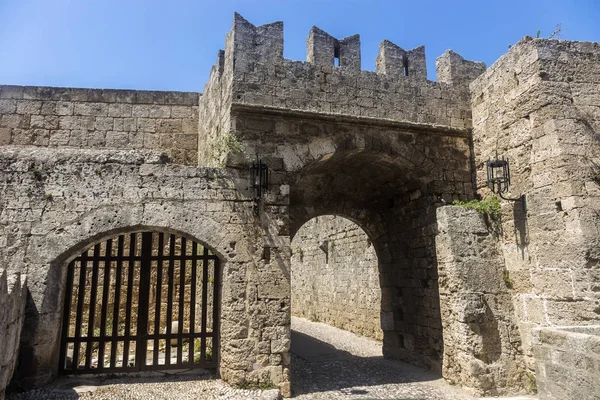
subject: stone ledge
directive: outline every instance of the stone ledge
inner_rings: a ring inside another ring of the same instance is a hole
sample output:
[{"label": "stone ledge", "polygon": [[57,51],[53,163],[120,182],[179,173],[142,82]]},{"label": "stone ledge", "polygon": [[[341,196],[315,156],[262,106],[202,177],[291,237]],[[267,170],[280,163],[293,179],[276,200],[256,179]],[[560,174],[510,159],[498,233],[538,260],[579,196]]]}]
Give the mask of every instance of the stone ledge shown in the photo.
[{"label": "stone ledge", "polygon": [[199,99],[202,94],[197,92],[161,91],[136,90],[114,89],[96,89],[32,86],[0,85],[0,98],[5,99],[43,100],[52,101],[94,102],[113,103],[147,104],[178,105],[197,106],[199,103]]},{"label": "stone ledge", "polygon": [[9,160],[19,161],[24,160],[32,160],[38,162],[42,162],[59,163],[67,161],[71,163],[83,162],[104,164],[105,163],[133,164],[137,165],[144,164],[167,164],[171,162],[166,154],[160,151],[138,150],[108,150],[69,148],[45,148],[30,146],[16,146],[13,145],[0,147],[0,160],[4,161]]},{"label": "stone ledge", "polygon": [[467,137],[470,133],[470,129],[457,128],[445,125],[420,123],[381,118],[331,113],[327,113],[295,109],[246,104],[247,103],[233,103],[231,109],[233,113],[255,113],[273,116],[283,116],[291,118],[304,119],[309,119],[315,121],[328,121],[348,124],[352,123],[373,126],[399,128],[411,132],[424,132],[432,134],[441,134],[447,136]]}]

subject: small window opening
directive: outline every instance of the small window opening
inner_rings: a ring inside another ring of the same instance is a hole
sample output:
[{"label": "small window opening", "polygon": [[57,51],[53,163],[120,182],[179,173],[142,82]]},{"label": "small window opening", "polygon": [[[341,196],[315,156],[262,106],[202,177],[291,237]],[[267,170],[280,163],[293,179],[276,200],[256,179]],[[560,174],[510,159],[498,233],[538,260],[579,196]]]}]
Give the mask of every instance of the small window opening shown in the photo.
[{"label": "small window opening", "polygon": [[267,246],[266,245],[263,249],[263,259],[267,262],[265,263],[270,263],[271,257],[271,248]]},{"label": "small window opening", "polygon": [[409,75],[408,70],[408,60],[404,60],[403,67],[403,72],[404,76],[408,76]]},{"label": "small window opening", "polygon": [[328,264],[329,264],[329,242],[328,240],[324,240],[319,247],[324,252],[325,256],[325,263]]},{"label": "small window opening", "polygon": [[334,65],[335,67],[339,67],[340,65],[340,48],[336,46],[335,48],[334,46]]}]

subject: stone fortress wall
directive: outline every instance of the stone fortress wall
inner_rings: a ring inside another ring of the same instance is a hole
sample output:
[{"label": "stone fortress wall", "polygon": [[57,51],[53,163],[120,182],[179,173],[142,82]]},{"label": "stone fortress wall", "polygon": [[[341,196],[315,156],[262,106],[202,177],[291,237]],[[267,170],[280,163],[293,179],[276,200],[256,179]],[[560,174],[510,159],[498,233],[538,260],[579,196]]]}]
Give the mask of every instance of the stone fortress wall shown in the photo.
[{"label": "stone fortress wall", "polygon": [[496,152],[507,155],[511,163],[513,193],[527,195],[527,212],[523,213],[520,203],[503,206],[501,244],[506,267],[514,286],[511,294],[523,342],[523,352],[528,368],[533,371],[535,367],[532,349],[532,329],[541,326],[587,325],[598,324],[600,320],[600,240],[598,236],[600,200],[598,182],[598,162],[600,155],[600,44],[525,38],[471,84],[473,112],[473,137],[478,191],[486,194],[484,161]]},{"label": "stone fortress wall", "polygon": [[357,225],[348,219],[332,216],[323,216],[312,219],[300,228],[291,243],[292,248],[291,271],[291,294],[292,314],[315,321],[322,322],[361,335],[381,340],[383,336],[380,324],[381,294],[377,257],[374,247],[363,230]]},{"label": "stone fortress wall", "polygon": [[70,147],[96,149],[133,149],[162,150],[180,164],[195,165],[197,161],[198,93],[180,92],[166,92],[39,87],[0,86],[0,145],[35,146],[57,148]]},{"label": "stone fortress wall", "polygon": [[[0,227],[5,245],[0,250],[0,257],[9,272],[26,272],[31,300],[21,341],[22,358],[16,377],[25,387],[46,382],[55,377],[61,317],[65,261],[88,246],[109,236],[141,227],[184,233],[209,247],[223,261],[220,374],[228,382],[271,382],[290,395],[290,277],[293,273],[291,238],[303,239],[301,226],[315,217],[333,215],[354,220],[372,240],[379,276],[384,355],[442,371],[445,377],[479,394],[513,393],[527,389],[535,370],[533,328],[556,325],[594,325],[600,322],[598,216],[598,134],[600,117],[599,44],[525,38],[488,69],[449,50],[436,60],[437,83],[427,80],[423,47],[406,51],[386,40],[381,44],[375,72],[361,71],[359,35],[337,40],[315,26],[307,37],[307,62],[283,59],[283,23],[254,26],[236,14],[224,50],[220,51],[203,94],[0,86],[0,165],[4,185],[0,195]],[[529,203],[525,212],[518,203],[503,202],[501,225],[492,228],[472,214],[436,210],[446,203],[486,194],[484,161],[497,151],[511,158],[513,194],[526,193]],[[248,163],[259,155],[272,171],[270,191],[260,202],[256,217],[248,188]],[[305,237],[322,237],[324,229],[318,228]]]},{"label": "stone fortress wall", "polygon": [[[285,110],[294,110],[408,122],[416,124],[438,125],[458,129],[471,128],[471,114],[467,84],[486,69],[484,64],[466,60],[450,50],[437,59],[438,82],[428,81],[423,47],[407,51],[386,40],[381,43],[376,62],[376,71],[361,71],[360,39],[358,35],[338,40],[316,27],[311,28],[307,41],[307,61],[294,61],[283,58],[283,23],[279,22],[256,27],[236,13],[233,27],[226,40],[225,50],[220,53],[200,101],[201,112],[199,145],[200,163],[211,166],[220,159],[214,157],[215,149],[223,149],[223,137],[236,129],[230,118],[220,117],[220,110],[245,106],[257,106]],[[339,52],[339,67],[334,66],[334,58]],[[224,148],[219,154],[224,157],[227,152]],[[255,147],[250,147],[246,153],[252,153]],[[218,118],[202,118],[202,115],[211,116]]]}]

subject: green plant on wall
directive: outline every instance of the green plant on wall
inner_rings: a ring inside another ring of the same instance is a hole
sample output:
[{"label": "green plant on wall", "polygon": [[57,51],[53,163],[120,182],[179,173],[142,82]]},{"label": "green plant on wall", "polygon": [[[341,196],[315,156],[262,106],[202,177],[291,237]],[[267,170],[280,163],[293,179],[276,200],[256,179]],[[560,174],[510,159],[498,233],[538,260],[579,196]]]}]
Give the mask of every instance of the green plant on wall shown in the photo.
[{"label": "green plant on wall", "polygon": [[503,279],[507,288],[512,289],[513,287],[513,282],[511,278],[510,277],[509,271],[505,269],[503,272]]},{"label": "green plant on wall", "polygon": [[529,389],[532,393],[537,393],[537,383],[536,376],[530,372],[526,372],[526,375],[528,379],[528,383]]},{"label": "green plant on wall", "polygon": [[495,221],[499,220],[501,215],[501,202],[499,198],[495,196],[489,196],[483,200],[472,200],[467,202],[456,200],[451,204],[454,205],[466,208],[473,209]]},{"label": "green plant on wall", "polygon": [[209,162],[218,162],[220,167],[225,167],[226,160],[227,154],[232,153],[240,153],[245,150],[245,146],[243,142],[236,136],[230,133],[226,133],[228,134],[221,135],[216,141],[215,145],[207,150],[207,158]]}]

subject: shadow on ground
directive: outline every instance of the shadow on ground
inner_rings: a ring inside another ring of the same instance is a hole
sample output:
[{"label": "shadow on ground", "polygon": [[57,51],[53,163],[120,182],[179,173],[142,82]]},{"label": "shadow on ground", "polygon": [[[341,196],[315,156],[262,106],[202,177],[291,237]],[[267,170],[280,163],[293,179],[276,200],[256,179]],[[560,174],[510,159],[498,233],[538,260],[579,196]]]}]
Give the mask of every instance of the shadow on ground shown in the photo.
[{"label": "shadow on ground", "polygon": [[170,372],[166,373],[158,372],[144,372],[118,375],[112,374],[103,374],[60,377],[48,385],[23,392],[15,388],[8,388],[7,393],[6,400],[36,400],[40,399],[49,400],[72,400],[79,399],[87,393],[92,393],[104,386],[110,385],[142,383],[146,384],[172,382],[185,382],[205,380],[213,380],[217,378],[215,373],[207,370],[185,370],[180,372]]},{"label": "shadow on ground", "polygon": [[368,387],[377,386],[394,385],[439,380],[441,376],[432,372],[421,369],[397,360],[389,360],[382,357],[360,357],[343,350],[338,349],[327,343],[305,334],[292,330],[291,340],[292,366],[291,370],[292,386],[294,396],[323,392],[340,392],[349,395],[363,395],[368,397],[370,391]]}]

